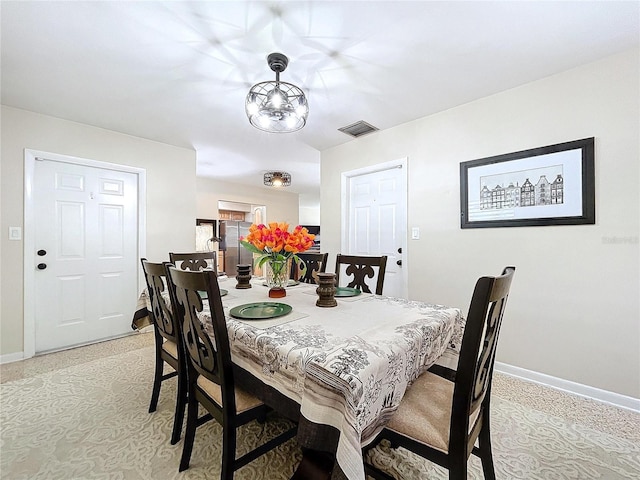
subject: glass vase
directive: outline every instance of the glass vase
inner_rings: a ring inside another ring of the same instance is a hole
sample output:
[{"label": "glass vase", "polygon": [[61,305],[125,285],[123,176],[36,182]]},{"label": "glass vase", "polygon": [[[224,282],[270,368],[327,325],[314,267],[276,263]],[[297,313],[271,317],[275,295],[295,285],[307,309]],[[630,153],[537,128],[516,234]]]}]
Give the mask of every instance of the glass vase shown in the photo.
[{"label": "glass vase", "polygon": [[281,298],[286,296],[286,287],[289,280],[292,262],[292,257],[285,260],[271,260],[264,264],[265,268],[265,278],[267,286],[270,287],[269,292],[269,298]]}]

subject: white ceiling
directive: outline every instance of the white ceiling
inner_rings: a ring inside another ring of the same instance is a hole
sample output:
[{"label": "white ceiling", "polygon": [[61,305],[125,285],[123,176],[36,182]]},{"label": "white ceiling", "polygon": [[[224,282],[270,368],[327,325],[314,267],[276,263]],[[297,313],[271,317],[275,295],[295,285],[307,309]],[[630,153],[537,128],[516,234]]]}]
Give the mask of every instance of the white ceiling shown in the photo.
[{"label": "white ceiling", "polygon": [[[278,2],[211,1],[207,2],[1,1],[1,91],[3,104],[197,150],[197,174],[258,187],[262,186],[262,173],[272,169],[289,171],[294,179],[289,191],[318,194],[320,151],[352,139],[336,129],[361,119],[385,129],[541,78],[639,45],[639,1],[517,2],[346,1]],[[306,127],[297,133],[268,134],[251,127],[244,113],[244,98],[251,84],[276,78],[265,62],[270,52],[282,52],[290,58],[289,67],[280,77],[307,91],[311,113]]]}]

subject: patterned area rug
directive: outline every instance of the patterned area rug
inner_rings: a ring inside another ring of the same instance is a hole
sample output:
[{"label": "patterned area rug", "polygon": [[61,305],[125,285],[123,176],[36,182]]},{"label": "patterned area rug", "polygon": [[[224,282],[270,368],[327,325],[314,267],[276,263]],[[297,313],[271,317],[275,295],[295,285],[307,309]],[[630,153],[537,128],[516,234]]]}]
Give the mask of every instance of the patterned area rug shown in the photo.
[{"label": "patterned area rug", "polygon": [[[501,480],[525,479],[596,480],[640,479],[640,445],[606,434],[525,408],[515,403],[492,397],[492,443],[496,477]],[[393,451],[384,440],[377,448],[371,451],[369,461],[377,467],[390,473],[397,479],[430,479],[445,480],[449,477],[446,470],[424,460],[410,452],[401,448]],[[468,480],[484,480],[480,459],[471,456]]]},{"label": "patterned area rug", "polygon": [[[172,425],[175,394],[175,378],[163,384],[157,412],[148,414],[153,366],[153,348],[147,347],[78,365],[0,384],[0,479],[125,479],[129,480],[200,479],[219,479],[221,429],[214,421],[198,428],[190,469],[179,474],[177,469],[182,448],[182,441],[173,447],[169,442]],[[569,422],[494,396],[492,429],[497,478],[502,480],[523,479],[640,479],[640,445]],[[301,452],[294,439],[239,470],[236,475],[237,480],[274,480],[290,478],[301,457]],[[445,471],[400,449],[392,452],[385,444],[372,452],[372,459],[399,479],[447,479]],[[289,427],[288,422],[275,416],[264,425],[252,423],[239,430],[239,454]],[[479,462],[472,457],[470,479],[483,479]]]}]

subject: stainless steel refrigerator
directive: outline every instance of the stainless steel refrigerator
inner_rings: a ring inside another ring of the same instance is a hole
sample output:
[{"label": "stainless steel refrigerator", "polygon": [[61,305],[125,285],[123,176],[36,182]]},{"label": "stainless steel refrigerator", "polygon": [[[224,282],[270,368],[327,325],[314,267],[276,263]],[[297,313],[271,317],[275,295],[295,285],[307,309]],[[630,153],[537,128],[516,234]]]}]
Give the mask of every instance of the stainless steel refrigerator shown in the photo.
[{"label": "stainless steel refrigerator", "polygon": [[224,272],[229,276],[235,277],[237,264],[243,264],[252,265],[253,258],[252,253],[240,245],[240,238],[248,235],[251,222],[247,222],[226,220],[219,220],[219,236],[221,240],[219,244],[219,249],[223,252]]}]

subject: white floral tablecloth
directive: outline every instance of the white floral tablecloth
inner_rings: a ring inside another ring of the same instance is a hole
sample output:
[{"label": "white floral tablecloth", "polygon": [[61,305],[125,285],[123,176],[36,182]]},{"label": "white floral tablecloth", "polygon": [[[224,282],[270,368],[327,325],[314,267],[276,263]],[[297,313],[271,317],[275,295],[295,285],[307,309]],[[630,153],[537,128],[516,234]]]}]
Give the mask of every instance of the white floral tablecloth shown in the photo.
[{"label": "white floral tablecloth", "polygon": [[[349,480],[365,480],[360,448],[373,440],[397,408],[408,385],[433,364],[448,349],[448,356],[456,355],[461,343],[465,320],[460,309],[365,294],[339,301],[337,307],[323,308],[316,306],[315,286],[303,284],[288,288],[286,297],[276,300],[268,299],[267,288],[256,282],[249,290],[234,290],[235,280],[220,281],[220,286],[230,292],[223,298],[234,362],[264,382],[300,404],[302,415],[315,424],[334,426],[340,433],[336,456],[341,471]],[[302,317],[292,321],[262,329],[261,321],[241,322],[229,317],[228,310],[236,306],[257,301],[276,301],[293,306],[292,313]]]}]

